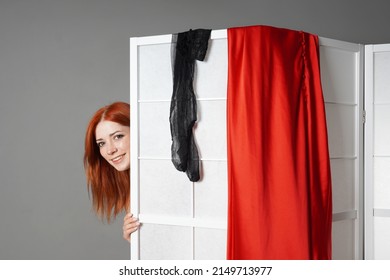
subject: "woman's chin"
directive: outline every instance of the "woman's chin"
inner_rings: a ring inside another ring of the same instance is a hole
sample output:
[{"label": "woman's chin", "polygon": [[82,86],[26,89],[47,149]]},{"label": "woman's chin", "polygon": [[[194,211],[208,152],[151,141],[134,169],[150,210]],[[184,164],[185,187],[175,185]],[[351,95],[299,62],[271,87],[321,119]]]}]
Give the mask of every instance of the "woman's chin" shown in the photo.
[{"label": "woman's chin", "polygon": [[130,165],[129,164],[117,165],[113,164],[115,165],[111,165],[118,171],[126,171],[130,169]]}]

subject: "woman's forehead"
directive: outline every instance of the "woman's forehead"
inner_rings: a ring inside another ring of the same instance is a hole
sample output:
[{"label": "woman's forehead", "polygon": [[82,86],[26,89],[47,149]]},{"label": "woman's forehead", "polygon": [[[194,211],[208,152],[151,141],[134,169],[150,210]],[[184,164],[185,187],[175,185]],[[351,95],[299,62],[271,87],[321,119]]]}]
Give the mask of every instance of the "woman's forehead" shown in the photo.
[{"label": "woman's forehead", "polygon": [[124,126],[116,122],[109,121],[105,120],[101,121],[101,123],[100,121],[96,127],[95,132],[96,139],[107,137],[118,132],[129,132],[130,129],[129,126]]}]

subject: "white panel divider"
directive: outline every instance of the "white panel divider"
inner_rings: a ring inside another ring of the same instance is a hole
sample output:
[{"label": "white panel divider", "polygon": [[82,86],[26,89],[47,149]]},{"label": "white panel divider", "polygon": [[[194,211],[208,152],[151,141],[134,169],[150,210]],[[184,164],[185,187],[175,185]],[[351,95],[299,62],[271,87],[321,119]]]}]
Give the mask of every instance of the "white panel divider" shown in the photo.
[{"label": "white panel divider", "polygon": [[386,207],[390,205],[390,201],[387,190],[390,186],[389,177],[389,168],[380,164],[386,162],[390,159],[389,148],[390,143],[387,140],[390,136],[389,112],[390,88],[390,44],[382,44],[378,45],[365,45],[365,106],[366,114],[365,137],[365,259],[390,259],[389,227],[390,223],[390,209]]}]

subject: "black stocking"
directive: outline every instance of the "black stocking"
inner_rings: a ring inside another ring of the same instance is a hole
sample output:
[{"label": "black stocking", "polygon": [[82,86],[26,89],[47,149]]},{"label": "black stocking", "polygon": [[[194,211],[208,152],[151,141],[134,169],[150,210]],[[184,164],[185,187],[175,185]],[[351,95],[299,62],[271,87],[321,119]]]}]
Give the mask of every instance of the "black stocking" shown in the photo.
[{"label": "black stocking", "polygon": [[211,32],[211,30],[197,29],[173,35],[172,40],[173,91],[170,110],[170,124],[172,140],[171,153],[172,157],[172,161],[176,169],[180,171],[185,171],[190,181],[195,182],[200,179],[199,170],[199,157],[196,145],[193,136],[193,126],[197,119],[197,108],[196,99],[193,87],[193,83],[195,68],[195,60],[203,61],[205,57]]}]

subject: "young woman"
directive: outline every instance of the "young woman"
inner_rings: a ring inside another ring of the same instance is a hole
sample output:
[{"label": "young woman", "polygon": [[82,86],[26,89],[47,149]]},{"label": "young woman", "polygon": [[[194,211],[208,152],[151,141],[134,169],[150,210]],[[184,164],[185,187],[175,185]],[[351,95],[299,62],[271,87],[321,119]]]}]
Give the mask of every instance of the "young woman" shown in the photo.
[{"label": "young woman", "polygon": [[[86,173],[88,190],[92,195],[92,202],[94,211],[102,218],[110,222],[111,218],[115,218],[121,211],[130,211],[130,114],[130,107],[128,103],[120,102],[116,102],[99,109],[89,121],[86,133],[85,144],[84,165]],[[139,228],[139,222],[130,212],[124,217],[123,228],[123,238],[130,242],[130,235]]]}]

